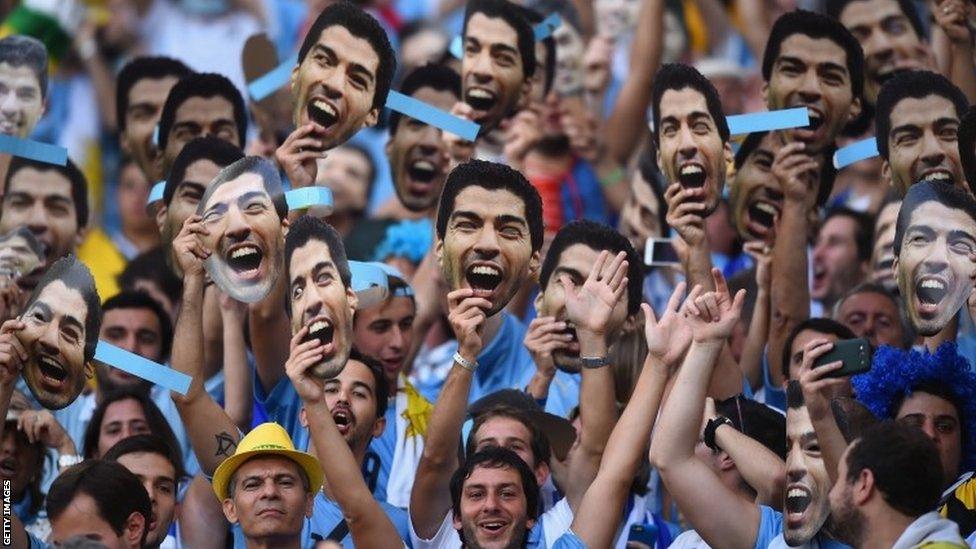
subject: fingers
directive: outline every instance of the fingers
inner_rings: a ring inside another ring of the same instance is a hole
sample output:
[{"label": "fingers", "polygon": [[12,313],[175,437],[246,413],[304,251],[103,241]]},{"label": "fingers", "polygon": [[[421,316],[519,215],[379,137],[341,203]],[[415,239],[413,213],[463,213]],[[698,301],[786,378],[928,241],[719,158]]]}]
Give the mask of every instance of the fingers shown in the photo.
[{"label": "fingers", "polygon": [[721,271],[717,268],[713,268],[711,272],[712,279],[715,287],[715,292],[722,296],[729,296],[729,290],[725,279]]},{"label": "fingers", "polygon": [[18,319],[14,318],[6,321],[0,326],[0,334],[11,334],[22,330],[27,326],[24,322]]},{"label": "fingers", "polygon": [[[645,322],[646,326],[653,326],[657,324],[657,320],[653,310],[649,304],[642,302],[640,306],[643,312],[645,318]],[[668,306],[670,307],[671,303],[669,302]]]},{"label": "fingers", "polygon": [[744,305],[746,294],[746,289],[740,289],[736,294],[733,300],[731,311],[737,318],[741,313],[742,309]]},{"label": "fingers", "polygon": [[609,252],[604,250],[600,252],[594,265],[591,269],[588,278],[591,280],[600,280],[604,273],[604,269],[607,263]]},{"label": "fingers", "polygon": [[683,281],[678,283],[670,298],[667,305],[667,310],[677,312],[681,304],[681,301],[686,288],[686,282]]}]

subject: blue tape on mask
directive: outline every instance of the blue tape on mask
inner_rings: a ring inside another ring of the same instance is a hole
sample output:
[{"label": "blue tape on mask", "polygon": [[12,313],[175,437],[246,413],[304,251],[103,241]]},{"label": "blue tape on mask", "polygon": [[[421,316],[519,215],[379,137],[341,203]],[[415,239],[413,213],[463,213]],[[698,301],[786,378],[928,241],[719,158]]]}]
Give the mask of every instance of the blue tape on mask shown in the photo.
[{"label": "blue tape on mask", "polygon": [[450,53],[456,58],[460,59],[463,55],[463,41],[461,36],[455,36],[452,40],[448,48]]},{"label": "blue tape on mask", "polygon": [[67,148],[16,137],[0,134],[0,152],[41,162],[63,166],[67,165]]},{"label": "blue tape on mask", "polygon": [[288,206],[289,210],[303,209],[313,207],[333,207],[333,198],[331,190],[325,187],[315,186],[313,187],[305,187],[291,190],[285,193],[286,202]]},{"label": "blue tape on mask", "polygon": [[100,340],[97,344],[94,357],[98,361],[136,376],[175,392],[186,395],[191,384],[192,378],[167,366],[155,362]]},{"label": "blue tape on mask", "polygon": [[781,110],[760,112],[737,115],[726,117],[731,135],[738,135],[758,132],[788,129],[809,126],[809,114],[807,108],[791,108]]},{"label": "blue tape on mask", "polygon": [[876,139],[872,137],[850,144],[839,149],[834,153],[833,162],[835,169],[840,169],[862,160],[872,158],[879,155]]},{"label": "blue tape on mask", "polygon": [[152,203],[163,199],[164,195],[166,181],[162,181],[158,182],[152,187],[147,200],[147,204],[152,204]]},{"label": "blue tape on mask", "polygon": [[271,71],[252,81],[247,86],[249,94],[254,101],[260,101],[269,96],[285,85],[288,81],[292,71],[297,63],[297,53]]},{"label": "blue tape on mask", "polygon": [[396,288],[392,293],[392,296],[397,297],[411,297],[415,295],[414,291],[402,273],[394,267],[385,263],[379,262],[371,262],[384,271],[388,277],[395,278],[403,282],[405,286]]},{"label": "blue tape on mask", "polygon": [[386,107],[445,131],[459,136],[469,141],[475,141],[481,128],[478,124],[455,116],[414,98],[395,91],[390,91],[386,104]]}]

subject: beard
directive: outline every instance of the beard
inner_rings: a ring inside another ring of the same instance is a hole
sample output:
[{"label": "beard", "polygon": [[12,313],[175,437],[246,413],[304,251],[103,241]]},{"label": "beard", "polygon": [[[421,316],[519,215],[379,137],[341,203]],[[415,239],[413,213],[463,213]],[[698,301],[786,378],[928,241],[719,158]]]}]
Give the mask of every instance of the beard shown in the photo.
[{"label": "beard", "polygon": [[863,538],[863,532],[865,519],[862,513],[852,505],[849,491],[845,491],[843,503],[841,507],[832,511],[824,528],[829,532],[837,539],[853,546],[860,546]]},{"label": "beard", "polygon": [[[510,539],[505,549],[522,549],[527,547],[528,531],[524,522],[515,525]],[[458,530],[458,534],[461,540],[463,549],[482,549],[482,546],[478,543],[475,531],[476,527],[474,524],[464,524],[461,530]]]}]

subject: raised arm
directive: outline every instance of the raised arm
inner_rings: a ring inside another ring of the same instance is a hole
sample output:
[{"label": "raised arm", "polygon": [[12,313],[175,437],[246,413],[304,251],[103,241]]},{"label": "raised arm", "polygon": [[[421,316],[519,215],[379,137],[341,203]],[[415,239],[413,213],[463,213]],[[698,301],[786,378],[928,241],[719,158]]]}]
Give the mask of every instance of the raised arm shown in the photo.
[{"label": "raised arm", "polygon": [[629,58],[630,62],[627,79],[616,100],[615,106],[606,124],[603,134],[606,140],[608,153],[618,164],[627,165],[647,125],[643,123],[650,103],[654,76],[659,68],[663,50],[664,0],[643,0],[635,30]]},{"label": "raised arm", "polygon": [[765,349],[769,333],[770,307],[770,291],[771,279],[770,274],[771,252],[770,247],[765,243],[756,241],[744,244],[744,250],[754,258],[756,265],[756,274],[757,292],[746,339],[739,362],[740,369],[751,387],[756,389],[762,386],[762,356]]},{"label": "raised arm", "polygon": [[286,376],[283,365],[287,359],[289,351],[288,344],[291,329],[285,308],[288,281],[280,275],[275,285],[264,299],[257,303],[249,306],[248,325],[252,350],[255,360],[256,377],[265,394],[269,394],[280,380]]},{"label": "raised arm", "polygon": [[[607,332],[615,307],[628,289],[626,252],[620,252],[614,258],[608,251],[602,251],[581,288],[576,289],[565,274],[557,280],[563,286],[567,316],[577,329],[581,357],[607,357]],[[617,418],[612,365],[598,368],[583,368],[580,395],[580,428],[579,442],[569,457],[566,494],[570,507],[575,511],[596,474],[607,443]]]},{"label": "raised arm", "polygon": [[[452,504],[449,487],[451,476],[458,465],[458,447],[474,373],[456,360],[449,373],[435,405],[428,425],[423,454],[417,468],[410,501],[410,518],[414,530],[422,539],[430,539],[436,534],[447,513],[451,510]],[[460,289],[449,293],[448,298],[450,311],[449,318],[458,342],[458,354],[468,363],[475,363],[483,347],[482,335],[486,319],[485,311],[491,306],[487,299],[475,297],[472,289]]]},{"label": "raised arm", "polygon": [[713,289],[710,273],[712,268],[710,252],[705,230],[704,211],[704,188],[684,188],[677,182],[672,182],[665,191],[665,198],[668,208],[666,218],[667,224],[675,230],[684,245],[680,254],[683,270],[690,287],[701,286],[706,291]]},{"label": "raised arm", "polygon": [[783,206],[773,248],[770,300],[771,318],[768,341],[767,358],[770,376],[775,386],[780,387],[784,382],[782,355],[786,339],[791,330],[810,315],[810,300],[807,247],[808,241],[808,213],[812,203],[811,197],[816,191],[808,182],[810,178],[805,173],[819,169],[816,161],[802,151],[805,144],[797,142],[785,145],[776,153],[772,168],[784,192]]},{"label": "raised arm", "polygon": [[716,292],[703,293],[700,286],[693,289],[685,305],[689,314],[687,320],[693,335],[693,341],[672,387],[651,446],[650,461],[659,471],[668,489],[684,515],[702,538],[713,547],[747,548],[755,545],[760,519],[759,509],[755,504],[741,498],[723,484],[709,466],[695,456],[703,414],[707,387],[720,351],[738,319],[744,297],[744,290],[733,299],[720,272],[716,268],[713,273]]},{"label": "raised arm", "polygon": [[597,476],[586,492],[574,516],[572,531],[589,547],[610,547],[619,524],[606,518],[621,515],[627,496],[648,444],[671,368],[676,366],[691,340],[691,333],[677,312],[686,286],[680,282],[671,297],[659,322],[648,304],[642,304],[645,316],[645,333],[649,350],[633,394],[611,435]]},{"label": "raised arm", "polygon": [[355,546],[362,547],[395,547],[403,545],[396,529],[368,488],[352,451],[337,428],[325,398],[324,380],[308,374],[308,370],[321,360],[324,345],[317,339],[302,343],[309,328],[303,327],[290,341],[290,355],[286,365],[287,374],[304,404],[310,436],[326,480],[330,495],[340,507]]},{"label": "raised arm", "polygon": [[[6,418],[17,381],[20,376],[24,364],[28,358],[26,350],[14,334],[26,326],[18,319],[11,319],[4,322],[0,328],[0,417]],[[22,523],[16,514],[7,514],[11,521],[10,527],[12,547],[16,549],[28,549],[31,544],[30,539]],[[5,421],[0,424],[0,440],[2,440],[3,430],[7,422]]]},{"label": "raised arm", "polygon": [[938,26],[934,30],[940,30],[944,36],[947,43],[949,61],[947,69],[950,80],[963,91],[970,103],[976,102],[976,71],[973,64],[974,58],[973,38],[969,24],[969,12],[971,8],[965,0],[943,0],[936,2],[932,10],[932,14]]},{"label": "raised arm", "polygon": [[221,291],[219,296],[223,336],[223,369],[225,377],[224,409],[241,431],[249,430],[253,403],[253,375],[247,359],[246,343],[244,339],[245,321],[248,305],[238,302]]},{"label": "raised arm", "polygon": [[240,438],[237,426],[204,388],[203,366],[204,362],[202,321],[204,288],[204,261],[211,253],[204,246],[200,237],[207,234],[200,216],[194,215],[186,220],[173,244],[179,266],[184,274],[184,287],[181,307],[175,330],[174,341],[179,342],[172,349],[172,365],[175,370],[191,376],[192,381],[186,396],[172,391],[171,396],[183,422],[202,471],[208,476],[213,474],[219,464],[233,453]]},{"label": "raised arm", "polygon": [[848,378],[835,378],[828,375],[844,366],[841,360],[813,368],[816,359],[828,352],[834,347],[827,339],[818,338],[808,343],[804,348],[803,358],[798,377],[805,404],[815,431],[822,456],[831,484],[837,481],[837,466],[848,444],[838,426],[830,404],[830,395],[834,395],[849,382]]}]

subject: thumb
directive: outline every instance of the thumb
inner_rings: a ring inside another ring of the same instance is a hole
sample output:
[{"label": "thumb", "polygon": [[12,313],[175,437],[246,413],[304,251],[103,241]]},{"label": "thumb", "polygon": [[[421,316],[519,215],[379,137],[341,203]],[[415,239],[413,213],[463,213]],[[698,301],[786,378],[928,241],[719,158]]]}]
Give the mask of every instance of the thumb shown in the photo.
[{"label": "thumb", "polygon": [[655,314],[652,307],[646,303],[641,303],[641,308],[644,314],[645,318],[645,323],[648,325],[656,325],[657,321]]}]

